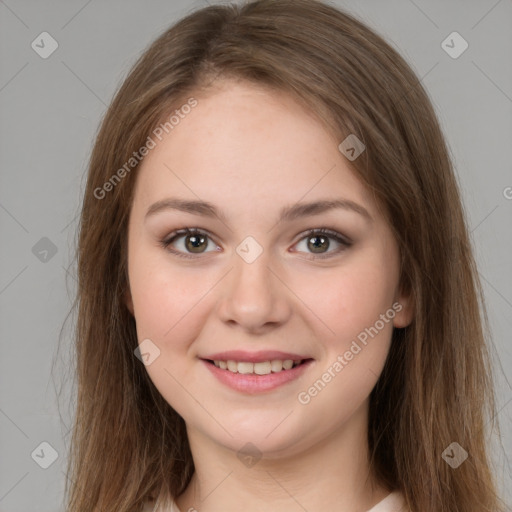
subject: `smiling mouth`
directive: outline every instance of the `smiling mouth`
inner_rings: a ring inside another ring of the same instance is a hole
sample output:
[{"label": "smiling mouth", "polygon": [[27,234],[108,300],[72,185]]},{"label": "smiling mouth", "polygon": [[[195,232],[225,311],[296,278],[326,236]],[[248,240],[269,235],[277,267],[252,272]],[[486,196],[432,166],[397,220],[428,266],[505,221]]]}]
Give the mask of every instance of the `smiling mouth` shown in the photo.
[{"label": "smiling mouth", "polygon": [[285,360],[271,360],[254,363],[252,362],[237,361],[231,360],[224,361],[220,360],[212,360],[206,359],[204,360],[222,370],[233,373],[253,375],[268,375],[272,373],[278,373],[285,372],[312,360],[310,357],[309,359],[293,360],[289,359]]}]

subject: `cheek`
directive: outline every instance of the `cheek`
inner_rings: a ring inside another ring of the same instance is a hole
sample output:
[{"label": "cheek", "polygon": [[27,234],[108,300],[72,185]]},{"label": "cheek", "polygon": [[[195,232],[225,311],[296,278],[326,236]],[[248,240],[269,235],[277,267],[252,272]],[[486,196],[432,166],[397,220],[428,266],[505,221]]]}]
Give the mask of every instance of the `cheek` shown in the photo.
[{"label": "cheek", "polygon": [[209,285],[209,278],[199,279],[196,272],[194,275],[170,264],[164,250],[134,249],[130,256],[129,265],[130,285],[139,340],[146,338],[152,339],[162,348],[164,344],[172,342],[176,349],[181,340],[194,339],[194,326],[200,326],[199,316],[202,314],[201,299],[214,284],[214,281]]},{"label": "cheek", "polygon": [[[323,414],[334,425],[344,421],[359,408],[374,387],[383,369],[390,347],[395,311],[392,307],[395,287],[395,269],[387,262],[375,256],[379,252],[360,255],[344,267],[315,280],[315,287],[311,288],[306,302],[321,322],[316,321],[317,328],[316,335],[324,350],[322,362],[311,381],[305,382],[301,395],[297,397],[300,404],[305,405],[312,416]],[[325,404],[342,404],[333,407]]]},{"label": "cheek", "polygon": [[372,325],[390,308],[393,302],[395,287],[393,271],[390,266],[373,257],[366,257],[362,253],[360,257],[356,257],[351,263],[337,269],[333,269],[323,276],[316,274],[314,282],[308,282],[304,289],[308,297],[308,303],[315,314],[324,321],[331,331],[352,335],[363,329]]}]

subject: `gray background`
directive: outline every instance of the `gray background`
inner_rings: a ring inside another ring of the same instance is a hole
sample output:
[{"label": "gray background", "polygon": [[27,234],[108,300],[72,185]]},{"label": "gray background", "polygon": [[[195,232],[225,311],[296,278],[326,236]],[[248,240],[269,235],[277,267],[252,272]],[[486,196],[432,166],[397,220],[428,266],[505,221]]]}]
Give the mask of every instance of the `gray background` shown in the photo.
[{"label": "gray background", "polygon": [[[70,266],[87,161],[98,125],[116,87],[144,48],[169,25],[196,7],[207,5],[204,1],[70,1],[0,0],[0,43],[1,61],[0,90],[0,138],[1,152],[0,223],[2,235],[0,254],[0,298],[2,355],[0,361],[0,512],[63,510],[64,475],[73,390],[65,383],[58,410],[56,388],[69,365],[66,360],[71,339],[71,329],[64,330],[60,361],[51,375],[60,332],[75,290],[74,267]],[[488,304],[498,382],[498,407],[503,439],[495,454],[496,473],[508,503],[512,502],[510,454],[512,450],[512,390],[507,375],[512,367],[510,332],[512,328],[512,187],[512,103],[512,0],[452,1],[437,0],[347,1],[332,2],[357,15],[394,45],[413,67],[431,96],[453,155],[467,211],[472,238]],[[455,60],[446,53],[440,43],[455,30],[470,44],[467,50]],[[44,60],[30,45],[45,30],[58,42],[58,49]],[[51,449],[40,443],[48,442],[59,455],[47,470],[39,466],[51,456]]]}]

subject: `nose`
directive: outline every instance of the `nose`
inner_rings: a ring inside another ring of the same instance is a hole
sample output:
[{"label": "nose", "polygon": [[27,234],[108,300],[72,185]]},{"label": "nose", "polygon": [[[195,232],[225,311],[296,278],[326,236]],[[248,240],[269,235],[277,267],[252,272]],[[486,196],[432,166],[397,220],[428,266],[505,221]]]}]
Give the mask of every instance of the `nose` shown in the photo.
[{"label": "nose", "polygon": [[233,256],[233,268],[222,281],[221,296],[217,306],[217,312],[223,322],[234,324],[247,331],[256,332],[263,332],[273,326],[273,328],[282,324],[288,319],[291,313],[292,305],[290,299],[291,292],[277,269],[274,269],[266,250],[257,259],[249,263],[236,253]]}]

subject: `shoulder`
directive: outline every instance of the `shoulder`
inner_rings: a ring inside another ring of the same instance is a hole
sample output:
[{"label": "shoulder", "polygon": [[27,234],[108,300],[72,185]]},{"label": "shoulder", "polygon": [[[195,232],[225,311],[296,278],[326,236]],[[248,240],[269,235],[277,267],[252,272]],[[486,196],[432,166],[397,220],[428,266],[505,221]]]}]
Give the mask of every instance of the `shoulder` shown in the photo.
[{"label": "shoulder", "polygon": [[410,512],[405,503],[404,495],[399,491],[393,491],[386,497],[367,512]]}]

